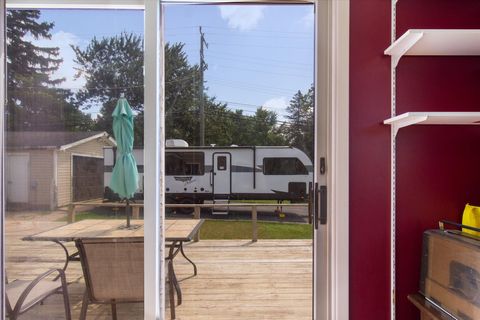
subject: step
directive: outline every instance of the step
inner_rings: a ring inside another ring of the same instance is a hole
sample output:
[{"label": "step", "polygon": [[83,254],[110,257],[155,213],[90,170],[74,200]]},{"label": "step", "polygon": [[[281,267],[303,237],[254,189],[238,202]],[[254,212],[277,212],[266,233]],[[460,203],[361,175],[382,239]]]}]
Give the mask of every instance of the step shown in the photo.
[{"label": "step", "polygon": [[228,199],[214,199],[213,202],[214,204],[219,205],[225,204],[224,205],[226,206],[217,207],[213,208],[212,213],[214,215],[228,215],[229,211],[229,206],[228,206],[230,202]]}]

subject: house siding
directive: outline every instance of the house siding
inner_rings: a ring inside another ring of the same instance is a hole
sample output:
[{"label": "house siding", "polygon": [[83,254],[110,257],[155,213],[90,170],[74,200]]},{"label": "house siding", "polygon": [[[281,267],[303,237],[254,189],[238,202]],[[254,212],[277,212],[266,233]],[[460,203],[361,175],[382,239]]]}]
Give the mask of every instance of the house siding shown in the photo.
[{"label": "house siding", "polygon": [[57,169],[58,181],[58,206],[65,206],[72,202],[72,155],[78,155],[103,158],[103,149],[107,144],[101,139],[96,139],[63,151],[58,151]]}]

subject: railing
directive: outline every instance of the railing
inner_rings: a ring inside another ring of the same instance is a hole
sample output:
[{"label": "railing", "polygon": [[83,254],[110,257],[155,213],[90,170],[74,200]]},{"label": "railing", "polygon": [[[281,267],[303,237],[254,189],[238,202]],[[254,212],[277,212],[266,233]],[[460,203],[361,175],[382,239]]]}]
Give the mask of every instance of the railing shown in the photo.
[{"label": "railing", "polygon": [[[283,204],[274,204],[252,203],[245,203],[215,204],[166,204],[165,208],[193,208],[194,212],[193,219],[201,219],[201,208],[213,208],[249,207],[251,208],[252,226],[252,241],[257,243],[258,237],[258,226],[257,222],[258,214],[258,207],[309,207],[309,203]],[[68,223],[75,223],[76,209],[79,206],[112,207],[126,207],[126,203],[110,202],[85,201],[83,202],[75,202],[69,205]],[[140,207],[143,207],[143,203],[131,203],[129,204],[132,209],[132,219],[138,219],[139,217]],[[309,213],[309,223],[311,223],[311,218]],[[195,241],[199,240],[198,233]]]}]

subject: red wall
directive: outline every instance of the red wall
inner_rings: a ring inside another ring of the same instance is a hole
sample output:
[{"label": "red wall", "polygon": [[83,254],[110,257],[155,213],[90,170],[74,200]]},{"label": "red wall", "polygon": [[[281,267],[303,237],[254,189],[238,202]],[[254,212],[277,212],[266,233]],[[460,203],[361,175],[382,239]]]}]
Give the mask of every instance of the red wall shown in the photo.
[{"label": "red wall", "polygon": [[[389,0],[351,0],[350,53],[350,307],[351,319],[389,319],[390,227],[390,129],[381,122],[390,116],[390,59],[382,54],[390,43],[390,17],[391,9]],[[406,295],[418,291],[422,231],[436,227],[439,219],[460,220],[465,203],[480,204],[480,128],[452,126],[416,126],[401,129],[397,137],[397,319],[404,320],[419,319],[418,311],[407,302]],[[403,57],[397,69],[397,115],[409,111],[480,111],[480,57]],[[399,0],[397,7],[397,37],[412,28],[480,28],[480,0]]]}]

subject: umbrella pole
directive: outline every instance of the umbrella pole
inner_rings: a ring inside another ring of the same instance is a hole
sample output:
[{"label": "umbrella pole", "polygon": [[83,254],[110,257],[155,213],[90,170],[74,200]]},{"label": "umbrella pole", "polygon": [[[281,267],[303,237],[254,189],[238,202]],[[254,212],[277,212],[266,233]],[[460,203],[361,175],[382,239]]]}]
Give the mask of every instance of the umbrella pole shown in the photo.
[{"label": "umbrella pole", "polygon": [[130,208],[131,210],[129,203],[129,199],[126,199],[126,209],[125,209],[127,217],[127,223],[126,227],[129,228],[130,228]]}]

